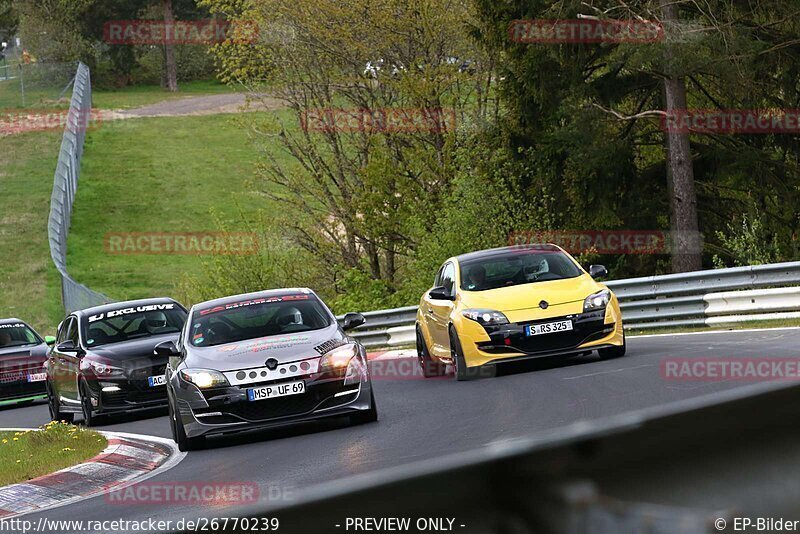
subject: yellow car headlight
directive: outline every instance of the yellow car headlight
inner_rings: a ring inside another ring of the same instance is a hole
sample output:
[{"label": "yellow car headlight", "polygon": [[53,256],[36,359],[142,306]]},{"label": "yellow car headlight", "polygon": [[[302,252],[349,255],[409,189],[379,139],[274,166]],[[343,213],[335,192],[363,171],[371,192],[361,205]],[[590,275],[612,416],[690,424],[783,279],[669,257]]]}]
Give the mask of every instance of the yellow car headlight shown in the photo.
[{"label": "yellow car headlight", "polygon": [[596,310],[603,309],[607,306],[611,299],[611,291],[604,289],[587,297],[584,302],[584,312],[594,311]]},{"label": "yellow car headlight", "polygon": [[508,324],[509,322],[505,315],[499,311],[486,309],[467,309],[462,312],[463,316],[471,320],[475,321],[484,326],[491,326],[495,325]]}]

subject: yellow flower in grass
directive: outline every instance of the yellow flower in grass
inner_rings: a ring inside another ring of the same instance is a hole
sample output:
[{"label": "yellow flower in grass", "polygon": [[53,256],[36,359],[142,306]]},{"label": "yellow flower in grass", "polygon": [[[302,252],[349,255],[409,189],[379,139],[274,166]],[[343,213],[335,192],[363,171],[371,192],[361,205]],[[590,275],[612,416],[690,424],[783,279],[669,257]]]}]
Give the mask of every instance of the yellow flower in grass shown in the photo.
[{"label": "yellow flower in grass", "polygon": [[21,460],[17,459],[19,460],[16,460],[16,463],[21,463]]},{"label": "yellow flower in grass", "polygon": [[2,439],[2,443],[4,444],[8,443],[8,440],[6,439]]},{"label": "yellow flower in grass", "polygon": [[75,450],[69,447],[66,447],[61,450],[65,452],[69,451],[73,451]]},{"label": "yellow flower in grass", "polygon": [[18,437],[14,437],[13,440],[14,441],[19,441],[19,438]]}]

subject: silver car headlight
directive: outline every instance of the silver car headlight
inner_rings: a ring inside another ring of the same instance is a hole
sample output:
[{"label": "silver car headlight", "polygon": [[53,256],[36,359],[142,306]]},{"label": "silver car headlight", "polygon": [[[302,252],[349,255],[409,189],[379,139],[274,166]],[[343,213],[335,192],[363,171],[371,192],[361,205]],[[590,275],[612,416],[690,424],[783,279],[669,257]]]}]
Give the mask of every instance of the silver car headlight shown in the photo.
[{"label": "silver car headlight", "polygon": [[588,312],[605,308],[611,300],[611,291],[604,289],[587,297],[584,302],[584,312]]},{"label": "silver car headlight", "polygon": [[205,389],[215,387],[222,387],[229,386],[229,383],[226,377],[218,371],[203,369],[186,369],[180,371],[180,377],[184,380],[193,384],[201,389]]},{"label": "silver car headlight", "polygon": [[358,346],[354,343],[348,343],[323,354],[319,362],[319,373],[330,373],[336,375],[342,375],[348,368],[351,361],[358,353]]}]

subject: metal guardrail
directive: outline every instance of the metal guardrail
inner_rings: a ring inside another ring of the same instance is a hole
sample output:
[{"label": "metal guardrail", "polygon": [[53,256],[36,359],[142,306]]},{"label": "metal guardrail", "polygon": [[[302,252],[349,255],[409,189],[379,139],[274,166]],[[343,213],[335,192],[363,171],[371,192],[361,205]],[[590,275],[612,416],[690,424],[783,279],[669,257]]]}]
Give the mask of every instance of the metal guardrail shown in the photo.
[{"label": "metal guardrail", "polygon": [[[412,528],[395,530],[407,532],[446,531],[468,534],[533,533],[551,534],[671,533],[706,534],[722,531],[778,531],[771,528],[742,528],[742,518],[774,517],[796,520],[800,511],[800,489],[796,482],[800,466],[795,446],[800,438],[797,421],[800,410],[800,388],[794,383],[753,385],[591,421],[583,421],[530,436],[496,440],[479,448],[342,479],[296,491],[291,501],[258,503],[226,510],[226,516],[250,519],[237,521],[237,525],[259,524],[266,518],[279,518],[281,531],[309,534],[365,531],[354,526],[354,518],[410,518]],[[424,527],[431,518],[453,519],[452,528],[415,528],[421,520]]]},{"label": "metal guardrail", "polygon": [[[800,285],[800,262],[782,263],[627,279],[605,282],[618,297],[626,328],[630,329],[699,326],[770,319],[800,318],[800,294],[796,287],[789,289],[784,288]],[[351,334],[368,347],[413,345],[417,306],[363,313],[368,322]]]},{"label": "metal guardrail", "polygon": [[77,310],[109,302],[109,298],[77,282],[68,274],[66,265],[67,243],[73,206],[80,176],[80,168],[88,118],[91,113],[91,80],[89,68],[80,62],[74,80],[72,97],[55,173],[48,224],[48,234],[51,257],[60,275],[62,288],[62,301],[67,313]]}]

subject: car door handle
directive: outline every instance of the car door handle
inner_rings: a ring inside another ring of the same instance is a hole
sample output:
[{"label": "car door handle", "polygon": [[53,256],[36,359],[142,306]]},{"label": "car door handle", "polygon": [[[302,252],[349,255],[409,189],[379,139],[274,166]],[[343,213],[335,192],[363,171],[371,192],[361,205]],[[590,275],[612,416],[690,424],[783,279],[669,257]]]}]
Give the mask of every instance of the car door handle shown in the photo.
[{"label": "car door handle", "polygon": [[434,315],[434,313],[433,309],[429,308],[428,308],[426,312],[429,315]]}]

